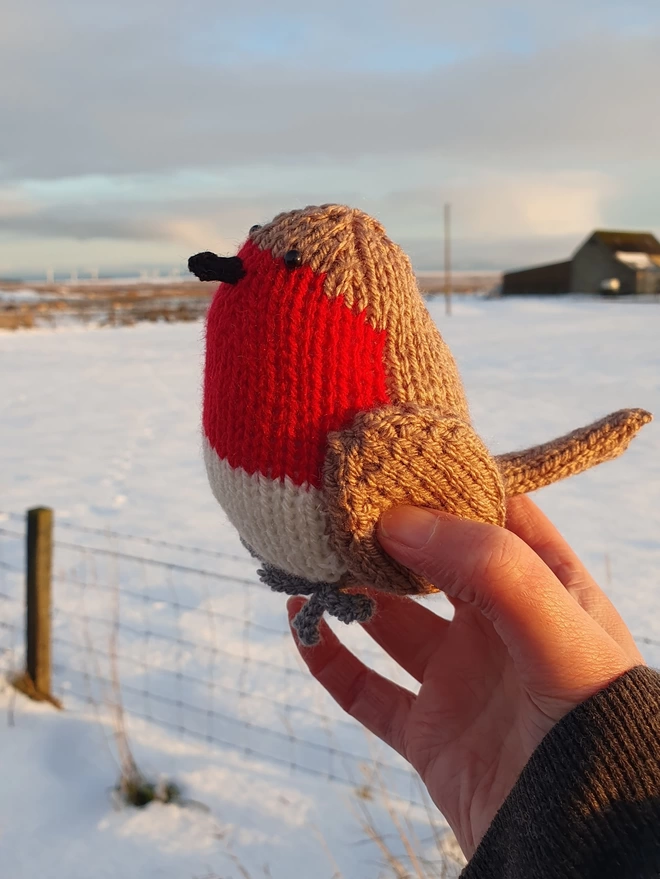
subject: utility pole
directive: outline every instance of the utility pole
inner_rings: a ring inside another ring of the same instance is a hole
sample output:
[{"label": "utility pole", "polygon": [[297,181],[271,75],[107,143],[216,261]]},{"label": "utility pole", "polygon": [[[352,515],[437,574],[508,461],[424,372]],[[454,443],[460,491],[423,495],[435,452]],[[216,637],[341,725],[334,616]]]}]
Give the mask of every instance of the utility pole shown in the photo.
[{"label": "utility pole", "polygon": [[445,305],[446,315],[450,317],[452,313],[451,302],[451,288],[452,284],[451,271],[451,204],[446,203],[444,207],[444,275]]}]

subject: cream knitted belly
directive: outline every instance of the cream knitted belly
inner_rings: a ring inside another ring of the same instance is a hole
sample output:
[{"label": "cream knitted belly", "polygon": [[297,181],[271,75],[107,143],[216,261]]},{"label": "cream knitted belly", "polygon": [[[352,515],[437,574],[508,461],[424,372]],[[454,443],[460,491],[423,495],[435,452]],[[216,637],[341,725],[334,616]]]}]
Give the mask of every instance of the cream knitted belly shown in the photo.
[{"label": "cream knitted belly", "polygon": [[326,530],[327,521],[321,491],[311,486],[297,486],[290,479],[271,480],[258,473],[251,475],[241,468],[232,468],[225,458],[221,460],[204,437],[204,456],[208,477],[213,493],[242,538],[266,562],[284,571],[312,581],[337,582],[347,569],[330,545]]}]

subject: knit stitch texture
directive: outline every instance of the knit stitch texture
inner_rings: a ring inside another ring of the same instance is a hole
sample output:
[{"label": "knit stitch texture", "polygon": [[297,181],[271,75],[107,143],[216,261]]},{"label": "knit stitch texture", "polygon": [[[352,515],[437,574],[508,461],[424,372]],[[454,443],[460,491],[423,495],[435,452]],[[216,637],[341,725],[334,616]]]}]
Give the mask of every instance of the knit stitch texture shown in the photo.
[{"label": "knit stitch texture", "polygon": [[492,457],[473,429],[456,363],[425,307],[407,256],[389,239],[380,223],[362,212],[337,204],[285,212],[264,226],[255,226],[237,256],[227,260],[206,252],[190,259],[191,270],[206,278],[211,271],[222,279],[207,319],[203,422],[206,469],[215,495],[256,556],[288,582],[287,589],[312,596],[297,628],[304,643],[316,641],[315,627],[324,608],[344,621],[364,620],[372,604],[355,598],[355,589],[368,586],[402,595],[430,592],[436,588],[392,561],[381,549],[374,535],[378,520],[386,509],[402,503],[432,507],[468,518],[503,525],[506,497],[538,488],[617,456],[651,415],[643,410],[624,410],[557,440],[522,452]]}]

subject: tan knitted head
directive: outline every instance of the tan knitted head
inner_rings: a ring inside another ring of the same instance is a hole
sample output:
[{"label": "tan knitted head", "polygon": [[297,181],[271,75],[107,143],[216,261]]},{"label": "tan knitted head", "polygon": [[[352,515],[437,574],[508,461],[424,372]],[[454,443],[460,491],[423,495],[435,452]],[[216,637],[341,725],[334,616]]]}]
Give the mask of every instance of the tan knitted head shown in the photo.
[{"label": "tan knitted head", "polygon": [[365,619],[371,603],[350,591],[359,585],[401,594],[420,594],[435,587],[393,562],[381,549],[374,534],[382,512],[400,503],[431,507],[462,517],[504,526],[506,497],[545,485],[619,455],[650,415],[643,410],[623,410],[541,447],[493,458],[473,429],[455,361],[426,310],[407,256],[388,237],[379,222],[361,211],[338,205],[324,205],[280,214],[266,225],[253,227],[237,257],[223,258],[207,252],[190,259],[191,268],[200,278],[222,280],[208,315],[204,401],[205,460],[213,491],[251,551],[263,561],[262,578],[278,591],[313,595],[299,630],[311,641],[324,608],[344,620]]}]

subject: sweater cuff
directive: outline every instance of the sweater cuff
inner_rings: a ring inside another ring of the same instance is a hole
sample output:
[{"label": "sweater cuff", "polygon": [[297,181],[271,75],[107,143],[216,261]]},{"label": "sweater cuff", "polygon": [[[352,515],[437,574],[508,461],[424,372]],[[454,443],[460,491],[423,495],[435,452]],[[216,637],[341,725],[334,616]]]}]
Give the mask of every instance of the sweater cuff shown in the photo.
[{"label": "sweater cuff", "polygon": [[660,875],[660,673],[642,666],[632,669],[569,713],[547,734],[533,754],[461,876],[465,879],[516,879],[520,877],[643,877]]}]

